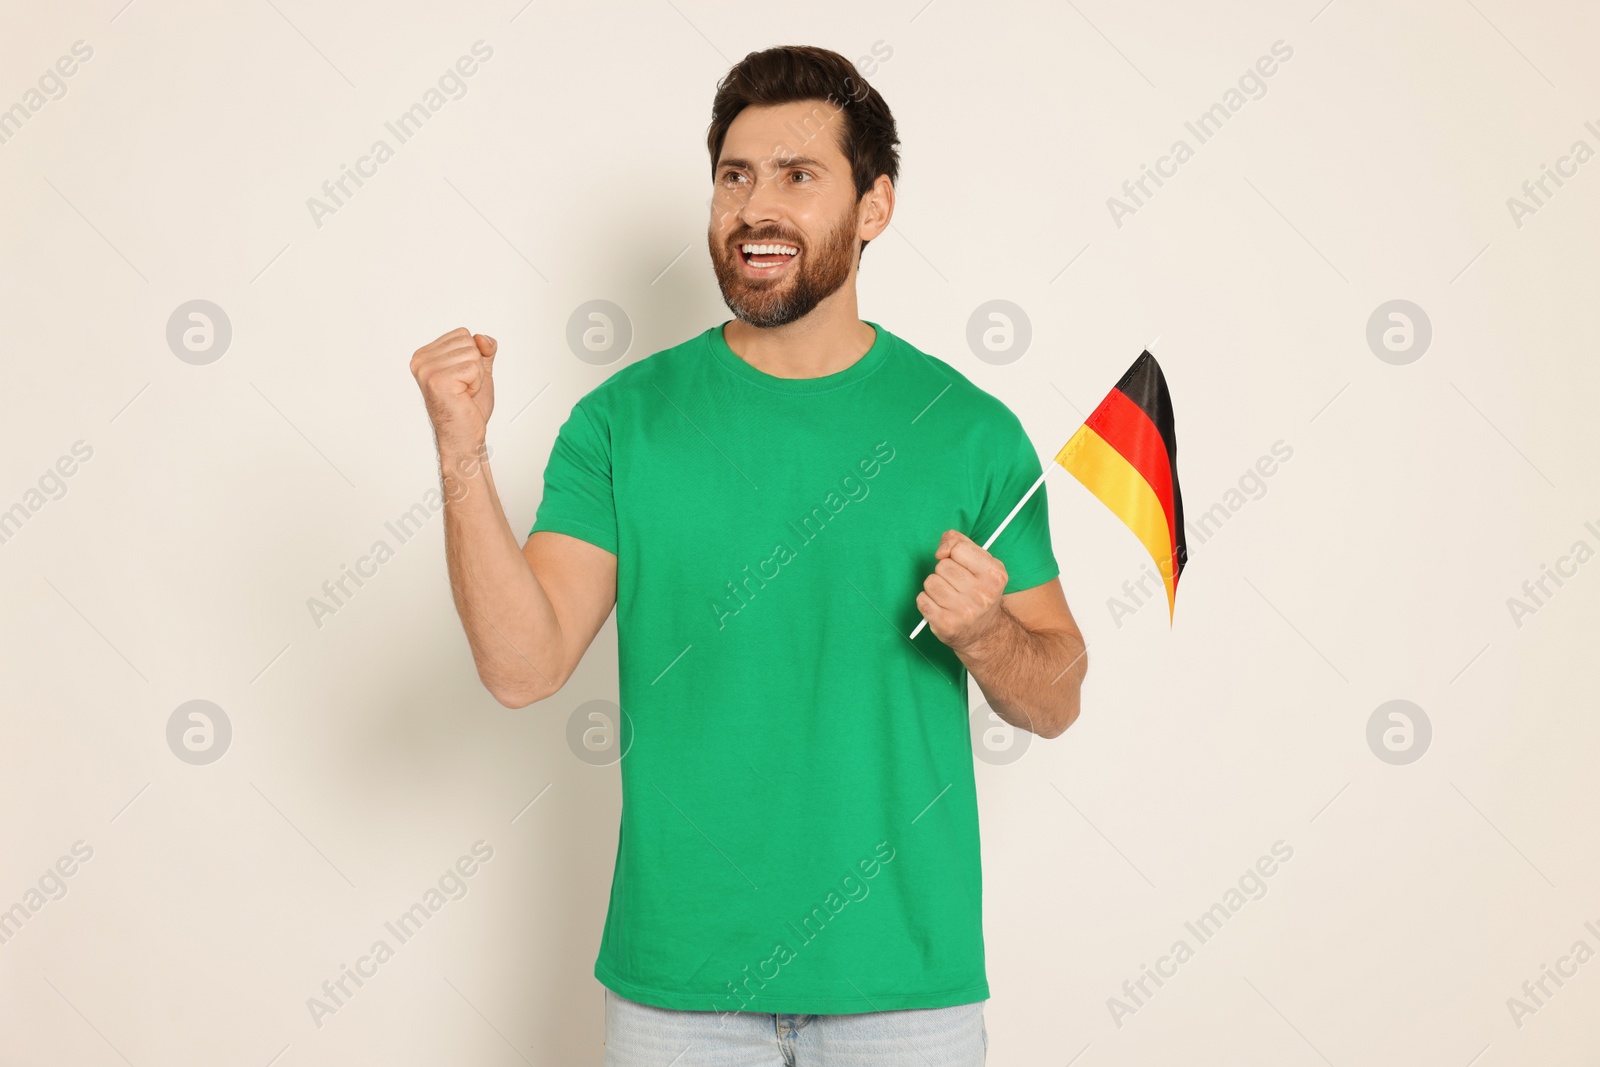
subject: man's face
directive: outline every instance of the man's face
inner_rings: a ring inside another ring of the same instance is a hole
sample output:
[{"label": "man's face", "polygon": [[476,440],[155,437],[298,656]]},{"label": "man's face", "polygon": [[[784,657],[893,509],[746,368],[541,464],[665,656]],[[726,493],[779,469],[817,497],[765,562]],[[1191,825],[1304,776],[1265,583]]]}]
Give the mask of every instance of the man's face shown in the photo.
[{"label": "man's face", "polygon": [[[724,301],[736,317],[756,327],[778,327],[802,318],[851,279],[857,256],[861,229],[856,192],[849,164],[838,144],[842,111],[821,99],[770,107],[745,107],[729,127],[715,174],[707,245]],[[746,252],[749,245],[782,247]]]}]

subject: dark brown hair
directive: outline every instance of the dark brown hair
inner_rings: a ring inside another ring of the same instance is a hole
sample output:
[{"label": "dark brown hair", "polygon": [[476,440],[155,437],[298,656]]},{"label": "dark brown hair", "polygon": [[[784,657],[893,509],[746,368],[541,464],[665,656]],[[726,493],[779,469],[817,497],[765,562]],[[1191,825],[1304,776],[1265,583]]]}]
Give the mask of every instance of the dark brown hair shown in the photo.
[{"label": "dark brown hair", "polygon": [[[824,100],[841,109],[843,118],[837,144],[850,163],[858,202],[882,173],[893,183],[897,182],[899,154],[895,146],[899,144],[894,118],[885,101],[848,59],[836,52],[813,46],[782,46],[748,54],[718,82],[707,137],[713,176],[727,131],[738,114],[747,106],[772,106],[804,100]],[[869,242],[861,241],[862,252]]]}]

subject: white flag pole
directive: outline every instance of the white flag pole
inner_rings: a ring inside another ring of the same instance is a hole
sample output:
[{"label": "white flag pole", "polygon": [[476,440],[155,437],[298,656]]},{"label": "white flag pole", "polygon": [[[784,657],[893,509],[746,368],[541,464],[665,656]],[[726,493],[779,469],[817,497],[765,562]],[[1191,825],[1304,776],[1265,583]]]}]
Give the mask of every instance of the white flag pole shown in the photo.
[{"label": "white flag pole", "polygon": [[[981,546],[986,551],[1041,485],[1052,469],[1059,465],[1052,459],[1050,463],[1046,464],[1041,474],[1021,499],[1011,510],[998,527]],[[909,636],[913,640],[928,623],[924,617]]]}]

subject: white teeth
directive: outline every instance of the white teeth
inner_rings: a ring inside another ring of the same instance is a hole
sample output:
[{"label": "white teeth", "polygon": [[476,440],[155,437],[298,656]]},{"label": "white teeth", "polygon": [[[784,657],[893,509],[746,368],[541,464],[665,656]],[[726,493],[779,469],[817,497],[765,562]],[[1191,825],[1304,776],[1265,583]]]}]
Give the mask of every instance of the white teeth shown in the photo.
[{"label": "white teeth", "polygon": [[760,255],[783,254],[798,255],[798,249],[792,246],[777,244],[745,244],[740,246],[742,251],[747,255]]}]

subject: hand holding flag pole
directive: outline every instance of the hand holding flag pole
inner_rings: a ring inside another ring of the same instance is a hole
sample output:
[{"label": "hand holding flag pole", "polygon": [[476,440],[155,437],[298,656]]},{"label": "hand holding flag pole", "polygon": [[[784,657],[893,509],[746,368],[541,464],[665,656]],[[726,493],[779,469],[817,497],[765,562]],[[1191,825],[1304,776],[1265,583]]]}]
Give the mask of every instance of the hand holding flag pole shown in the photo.
[{"label": "hand holding flag pole", "polygon": [[[1047,466],[1022,498],[1012,509],[996,529],[980,547],[987,550],[994,541],[1018,513],[1023,506],[1043,482],[1051,468]],[[923,618],[909,636],[914,639],[927,624],[927,619]]]},{"label": "hand holding flag pole", "polygon": [[[1171,400],[1160,366],[1148,350],[1143,352],[1053,459],[1077,478],[1137,536],[1156,564],[1166,589],[1171,623],[1178,577],[1187,559],[1182,506],[1176,464],[1176,440]],[[1040,486],[1051,468],[1047,468],[981,547],[987,550]],[[925,617],[909,635],[914,639],[927,623]]]}]

